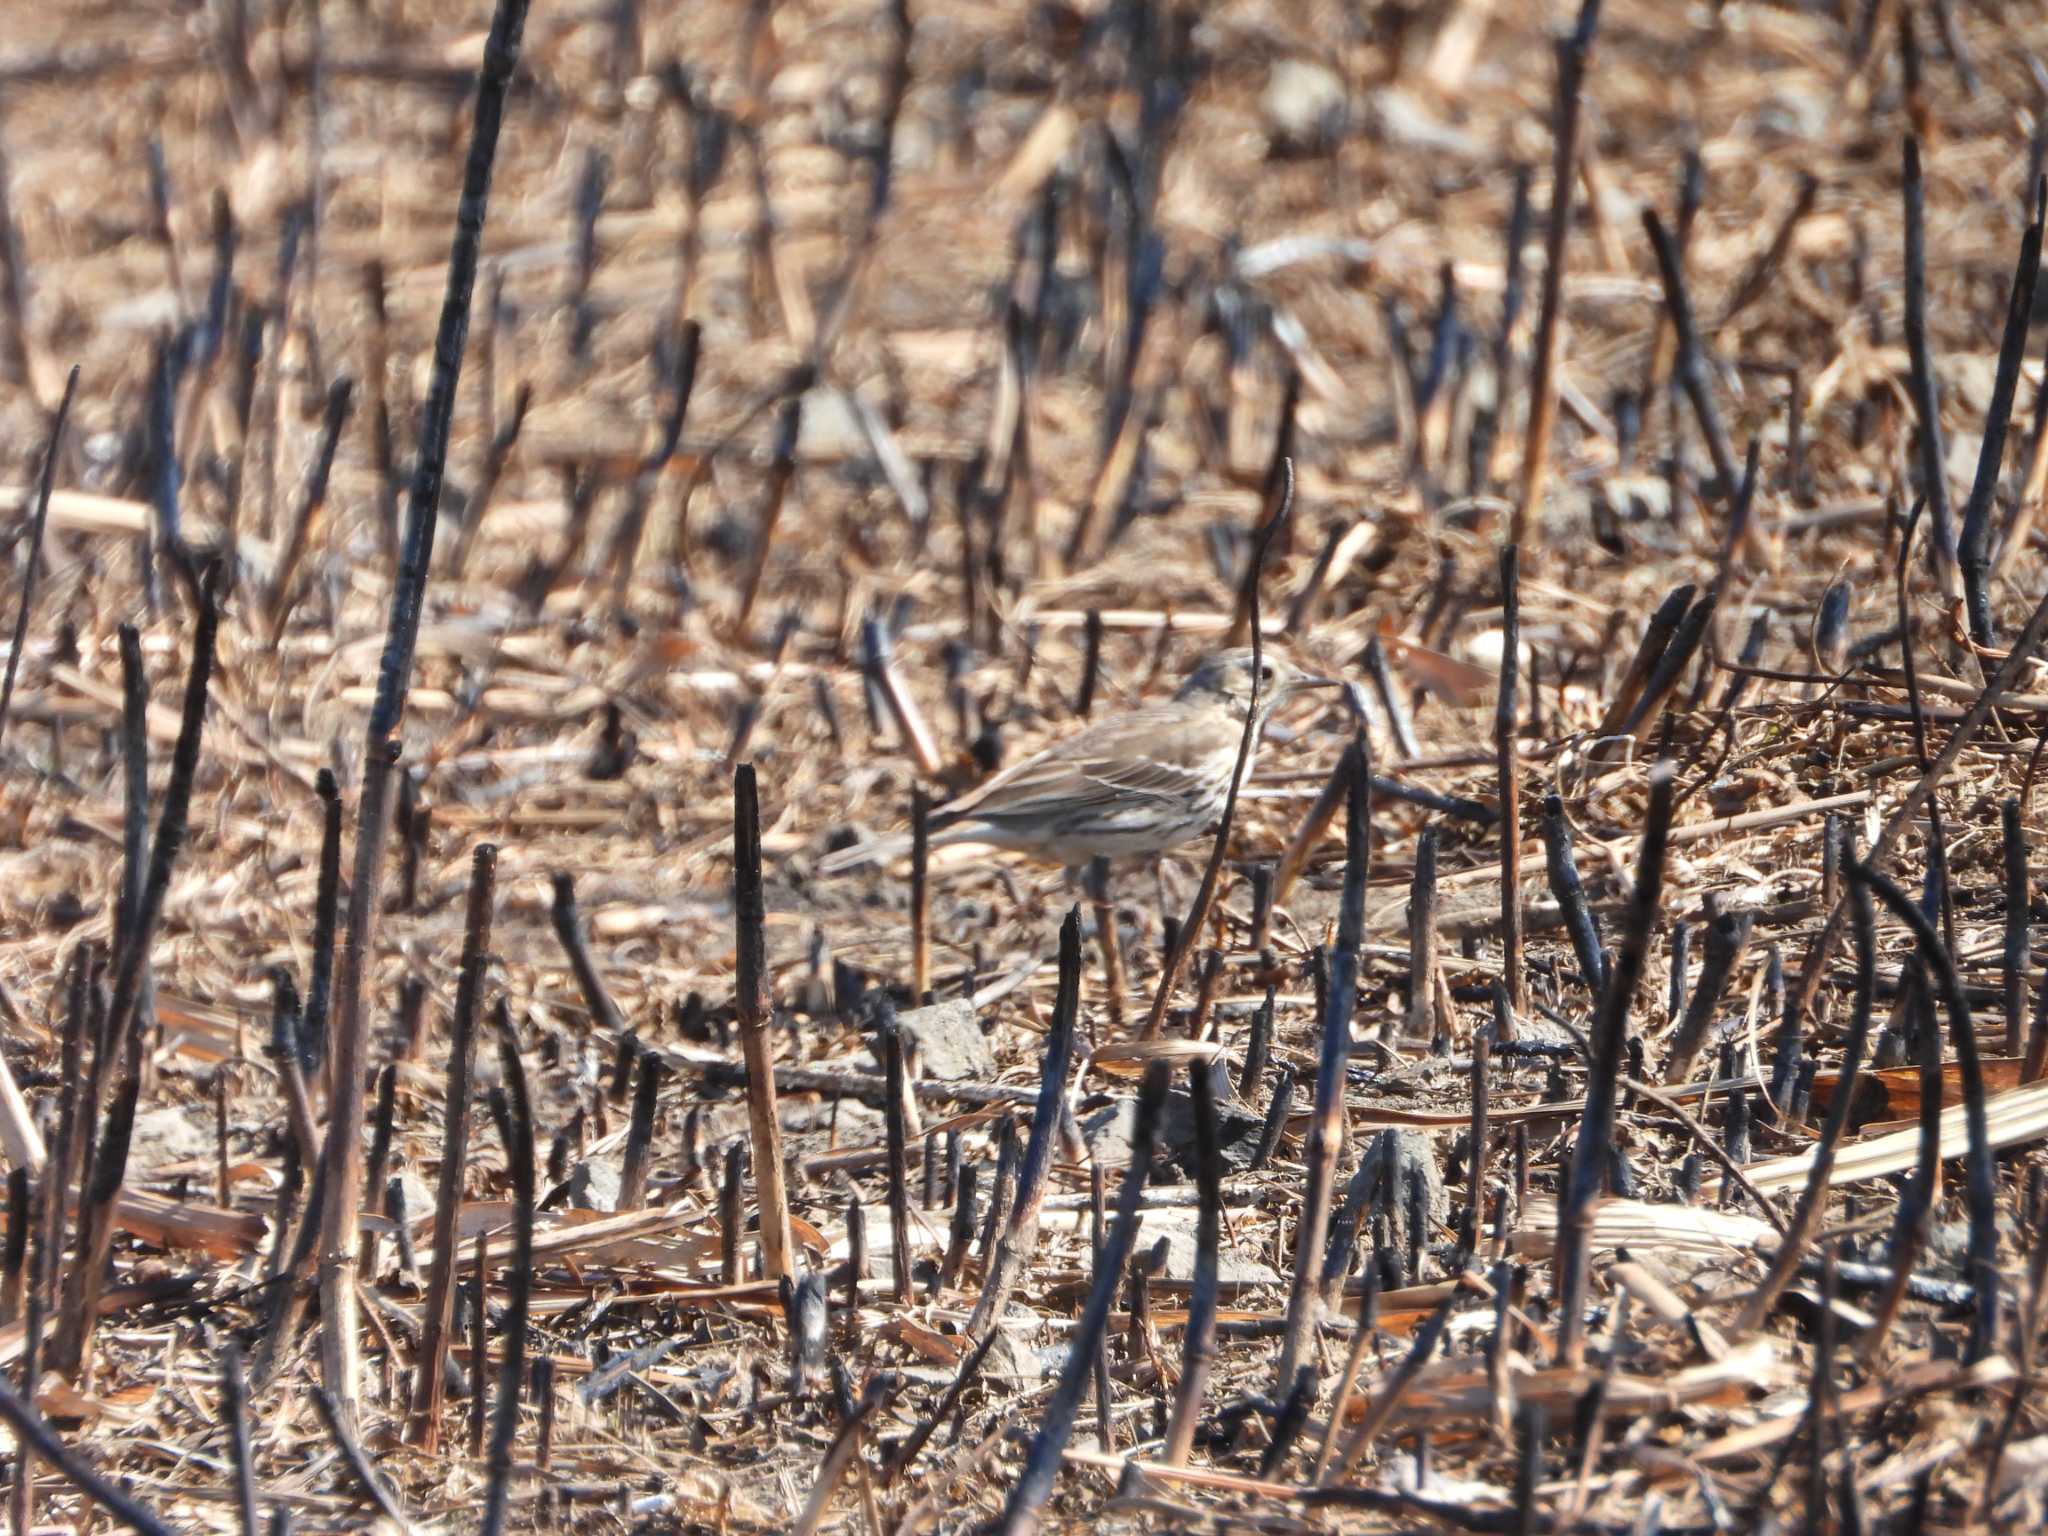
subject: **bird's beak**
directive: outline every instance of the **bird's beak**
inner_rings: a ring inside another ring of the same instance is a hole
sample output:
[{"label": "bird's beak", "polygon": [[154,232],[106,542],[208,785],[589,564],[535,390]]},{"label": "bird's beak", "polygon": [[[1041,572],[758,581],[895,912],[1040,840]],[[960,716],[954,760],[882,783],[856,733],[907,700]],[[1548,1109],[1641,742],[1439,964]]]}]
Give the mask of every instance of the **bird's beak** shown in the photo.
[{"label": "bird's beak", "polygon": [[1343,680],[1339,679],[1323,677],[1310,677],[1299,680],[1295,686],[1302,689],[1310,689],[1341,688],[1345,686]]}]

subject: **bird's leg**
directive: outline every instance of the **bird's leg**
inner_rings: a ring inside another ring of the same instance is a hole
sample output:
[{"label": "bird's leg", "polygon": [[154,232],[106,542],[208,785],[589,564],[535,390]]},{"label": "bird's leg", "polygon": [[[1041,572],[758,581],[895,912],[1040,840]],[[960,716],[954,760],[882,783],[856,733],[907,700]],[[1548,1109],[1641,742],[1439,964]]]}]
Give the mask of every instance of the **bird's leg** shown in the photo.
[{"label": "bird's leg", "polygon": [[1092,902],[1102,955],[1104,978],[1104,1000],[1111,1028],[1119,1035],[1123,1033],[1126,984],[1116,908],[1110,889],[1110,860],[1105,856],[1097,856],[1090,864],[1087,877],[1088,894]]},{"label": "bird's leg", "polygon": [[1171,853],[1157,855],[1154,867],[1161,913],[1178,914],[1186,910],[1190,899],[1185,887],[1187,880],[1194,877],[1194,866]]},{"label": "bird's leg", "polygon": [[1040,893],[1034,890],[1029,896],[1021,889],[1015,873],[1007,864],[998,862],[992,865],[995,877],[1002,887],[1012,908],[1019,912],[1036,910]]}]

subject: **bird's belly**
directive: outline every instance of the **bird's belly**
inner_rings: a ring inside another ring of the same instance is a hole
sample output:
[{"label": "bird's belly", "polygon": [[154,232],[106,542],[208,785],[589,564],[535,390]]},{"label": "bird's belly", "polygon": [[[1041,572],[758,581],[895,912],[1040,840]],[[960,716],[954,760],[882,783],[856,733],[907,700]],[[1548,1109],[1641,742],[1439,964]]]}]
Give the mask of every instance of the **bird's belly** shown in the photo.
[{"label": "bird's belly", "polygon": [[1086,832],[1064,836],[1045,844],[1047,852],[1060,862],[1071,866],[1085,864],[1097,857],[1117,858],[1158,853],[1178,846],[1204,833],[1213,823],[1213,817],[1199,821],[1179,821],[1139,829]]},{"label": "bird's belly", "polygon": [[1212,831],[1222,813],[1223,797],[1206,797],[1168,810],[1151,804],[1126,816],[1087,819],[1084,823],[1056,830],[1045,844],[1052,855],[1068,865],[1084,864],[1098,855],[1114,858],[1161,853]]}]

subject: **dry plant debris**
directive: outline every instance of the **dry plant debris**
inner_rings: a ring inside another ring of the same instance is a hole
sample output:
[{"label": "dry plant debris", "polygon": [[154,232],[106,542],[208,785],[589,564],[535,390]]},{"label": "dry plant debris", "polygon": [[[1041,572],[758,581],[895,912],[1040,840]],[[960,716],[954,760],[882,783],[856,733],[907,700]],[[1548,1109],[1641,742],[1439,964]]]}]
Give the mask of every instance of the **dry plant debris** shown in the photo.
[{"label": "dry plant debris", "polygon": [[[2036,1394],[2048,1259],[2048,1006],[2037,782],[2048,737],[2048,413],[2041,258],[2048,18],[1975,0],[1752,3],[623,0],[574,7],[219,0],[205,7],[8,5],[0,74],[0,494],[12,636],[0,696],[0,1405],[11,1530],[894,1531],[1065,1528],[1538,1532],[2037,1529],[2048,1514],[2048,1414]],[[1059,871],[923,835],[944,801],[1080,724],[1167,694],[1205,651],[1252,642],[1347,683],[1283,707],[1215,833],[1167,859]],[[839,874],[830,854],[901,833],[905,850]]]}]

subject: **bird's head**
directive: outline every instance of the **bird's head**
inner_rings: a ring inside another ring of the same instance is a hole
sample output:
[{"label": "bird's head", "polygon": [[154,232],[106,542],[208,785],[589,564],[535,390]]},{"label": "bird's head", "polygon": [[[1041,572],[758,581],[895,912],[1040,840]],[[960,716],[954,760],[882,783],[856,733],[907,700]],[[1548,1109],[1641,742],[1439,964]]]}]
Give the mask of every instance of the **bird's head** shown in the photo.
[{"label": "bird's head", "polygon": [[1311,675],[1268,649],[1256,658],[1249,646],[1213,652],[1196,665],[1177,694],[1182,701],[1210,698],[1227,704],[1241,714],[1249,705],[1256,690],[1261,718],[1297,693],[1310,689],[1341,686],[1336,680]]}]

